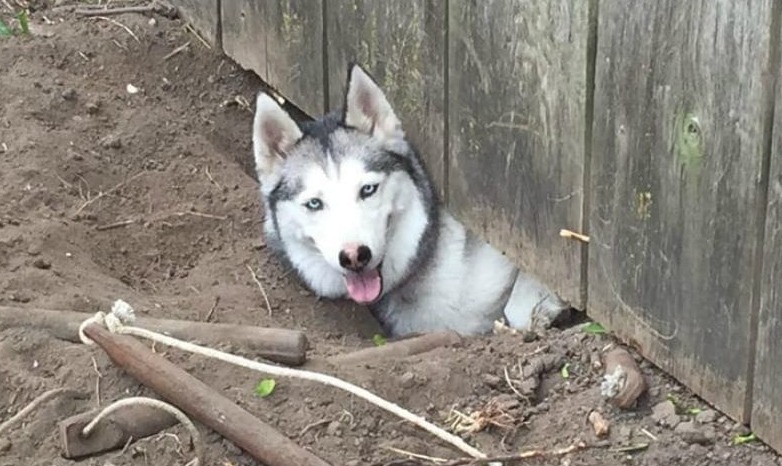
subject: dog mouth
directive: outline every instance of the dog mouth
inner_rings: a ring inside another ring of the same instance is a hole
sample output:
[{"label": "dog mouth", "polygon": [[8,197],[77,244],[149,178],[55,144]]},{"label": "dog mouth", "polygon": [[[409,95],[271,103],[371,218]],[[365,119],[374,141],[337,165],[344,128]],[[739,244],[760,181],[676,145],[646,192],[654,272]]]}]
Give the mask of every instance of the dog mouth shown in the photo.
[{"label": "dog mouth", "polygon": [[366,269],[359,272],[349,272],[344,276],[348,294],[351,299],[356,302],[362,304],[371,304],[377,301],[381,296],[383,289],[383,280],[380,271],[382,263],[376,267],[371,269]]}]

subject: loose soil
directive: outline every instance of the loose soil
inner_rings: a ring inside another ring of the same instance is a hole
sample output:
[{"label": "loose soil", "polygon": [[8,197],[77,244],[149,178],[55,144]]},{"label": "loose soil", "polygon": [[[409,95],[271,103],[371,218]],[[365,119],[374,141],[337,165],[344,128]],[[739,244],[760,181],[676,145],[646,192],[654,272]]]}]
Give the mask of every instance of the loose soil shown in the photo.
[{"label": "loose soil", "polygon": [[[257,78],[206,46],[179,21],[128,13],[109,20],[78,18],[59,0],[55,6],[34,1],[30,35],[0,40],[0,305],[92,312],[109,310],[114,300],[124,299],[143,315],[165,318],[204,320],[211,311],[211,321],[301,329],[308,334],[313,359],[371,346],[379,328],[365,309],[342,302],[319,300],[304,290],[265,248],[261,227],[264,215],[249,160],[251,110],[245,106],[262,86]],[[638,360],[651,388],[634,410],[611,409],[599,396],[601,351],[614,342],[609,336],[589,334],[574,326],[526,336],[505,334],[467,339],[461,347],[443,348],[397,361],[336,368],[332,372],[447,427],[453,409],[466,414],[494,409],[496,423],[462,437],[492,455],[531,449],[554,450],[584,442],[595,447],[568,454],[529,460],[522,464],[617,465],[780,465],[779,457],[760,442],[734,446],[732,440],[747,429],[712,409],[645,361]],[[61,458],[57,421],[128,396],[156,396],[113,365],[99,348],[61,341],[36,328],[16,327],[0,331],[0,418],[7,419],[46,390],[64,386],[82,391],[86,399],[59,398],[42,405],[0,439],[0,465],[184,465],[193,457],[180,426],[130,445],[126,449],[75,462]],[[343,392],[313,384],[279,378],[273,395],[261,399],[253,390],[263,375],[157,346],[159,352],[333,465],[431,464],[411,461],[389,447],[436,457],[456,458],[462,455],[421,431]],[[209,465],[256,465],[238,447],[201,425]],[[518,396],[519,368],[542,356],[549,361],[538,386],[530,395]],[[592,410],[599,410],[611,424],[609,436],[597,439],[586,417]],[[269,310],[246,265],[255,269],[272,305]],[[169,57],[173,50],[189,42],[188,48]],[[0,7],[6,20],[9,14],[5,1]]]}]

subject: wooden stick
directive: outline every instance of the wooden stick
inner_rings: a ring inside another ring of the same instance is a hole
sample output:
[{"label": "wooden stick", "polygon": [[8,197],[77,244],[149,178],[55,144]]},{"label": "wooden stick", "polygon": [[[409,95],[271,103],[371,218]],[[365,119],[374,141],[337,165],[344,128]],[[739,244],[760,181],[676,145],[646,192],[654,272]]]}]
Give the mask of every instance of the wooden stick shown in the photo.
[{"label": "wooden stick", "polygon": [[106,419],[101,421],[100,426],[88,436],[83,436],[82,431],[95,417],[101,411],[98,409],[76,415],[59,422],[59,428],[64,458],[77,459],[121,448],[130,442],[153,435],[177,424],[177,420],[168,413],[145,405],[126,406],[120,411],[110,414]]},{"label": "wooden stick", "polygon": [[328,466],[328,463],[302,448],[273,428],[234,403],[202,382],[159,355],[151,352],[146,346],[131,337],[113,334],[99,325],[92,324],[85,326],[84,333],[105,351],[113,362],[133,377],[196,420],[211,428],[238,446],[259,462],[272,466]]},{"label": "wooden stick", "polygon": [[461,344],[462,339],[456,332],[448,331],[442,331],[423,334],[389,343],[379,346],[366,348],[352,352],[333,356],[326,359],[329,363],[341,365],[366,363],[401,358],[430,351],[439,347]]},{"label": "wooden stick", "polygon": [[[240,325],[138,317],[134,325],[184,340],[196,340],[208,344],[227,342],[256,351],[262,357],[272,361],[298,367],[305,363],[308,344],[306,336],[300,331],[286,329],[268,328]],[[0,306],[0,330],[11,327],[22,326],[30,326],[47,330],[56,337],[67,341],[80,342],[78,331],[79,325],[94,314],[69,311],[61,311]]]}]

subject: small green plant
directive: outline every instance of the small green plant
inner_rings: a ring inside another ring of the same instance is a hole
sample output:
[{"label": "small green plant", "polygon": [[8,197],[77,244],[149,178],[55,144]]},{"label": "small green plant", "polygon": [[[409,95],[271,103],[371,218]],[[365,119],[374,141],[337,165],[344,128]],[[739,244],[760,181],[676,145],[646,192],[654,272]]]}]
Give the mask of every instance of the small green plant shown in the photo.
[{"label": "small green plant", "polygon": [[758,440],[757,436],[753,433],[748,433],[750,434],[742,435],[738,435],[733,438],[733,444],[736,445],[742,445],[748,443],[753,442]]},{"label": "small green plant", "polygon": [[377,346],[382,346],[386,344],[387,342],[387,338],[380,334],[375,334],[372,339],[374,344]]},{"label": "small green plant", "polygon": [[29,16],[27,10],[22,9],[15,16],[18,23],[18,29],[16,29],[1,19],[0,20],[0,38],[13,36],[18,34],[27,35],[30,33],[29,26]]},{"label": "small green plant", "polygon": [[583,327],[583,332],[589,334],[606,334],[606,329],[599,323],[595,322],[591,322]]},{"label": "small green plant", "polygon": [[570,363],[566,363],[561,369],[560,373],[562,377],[562,378],[567,379],[570,377],[569,366],[570,368]]},{"label": "small green plant", "polygon": [[255,392],[260,398],[265,398],[272,394],[276,386],[276,381],[273,379],[262,379],[255,388]]}]

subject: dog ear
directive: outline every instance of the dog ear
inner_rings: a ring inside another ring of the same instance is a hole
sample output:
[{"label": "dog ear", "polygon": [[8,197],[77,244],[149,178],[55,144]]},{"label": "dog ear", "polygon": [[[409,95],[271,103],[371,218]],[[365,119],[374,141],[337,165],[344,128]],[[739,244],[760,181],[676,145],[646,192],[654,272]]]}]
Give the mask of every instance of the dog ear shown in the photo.
[{"label": "dog ear", "polygon": [[281,160],[286,156],[288,151],[302,136],[302,132],[296,123],[268,93],[260,92],[257,98],[256,107],[253,124],[253,147],[256,166],[259,178],[263,179],[275,173]]},{"label": "dog ear", "polygon": [[348,72],[348,80],[344,111],[344,124],[364,132],[383,139],[392,138],[400,138],[404,136],[400,121],[397,117],[383,92],[370,76],[358,64],[350,64]]}]

